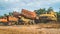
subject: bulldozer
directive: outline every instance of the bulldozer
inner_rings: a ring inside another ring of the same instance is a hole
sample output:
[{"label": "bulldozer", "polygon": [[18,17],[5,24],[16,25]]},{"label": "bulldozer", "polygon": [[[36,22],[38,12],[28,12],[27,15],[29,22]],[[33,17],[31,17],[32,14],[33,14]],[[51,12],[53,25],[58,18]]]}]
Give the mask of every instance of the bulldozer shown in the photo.
[{"label": "bulldozer", "polygon": [[18,18],[11,16],[7,16],[3,18],[0,18],[0,23],[3,23],[5,25],[9,25],[16,24],[18,22]]},{"label": "bulldozer", "polygon": [[45,14],[40,14],[39,16],[40,22],[46,22],[44,23],[49,22],[57,22],[57,16],[55,12],[53,11],[48,11],[50,12],[46,12]]}]

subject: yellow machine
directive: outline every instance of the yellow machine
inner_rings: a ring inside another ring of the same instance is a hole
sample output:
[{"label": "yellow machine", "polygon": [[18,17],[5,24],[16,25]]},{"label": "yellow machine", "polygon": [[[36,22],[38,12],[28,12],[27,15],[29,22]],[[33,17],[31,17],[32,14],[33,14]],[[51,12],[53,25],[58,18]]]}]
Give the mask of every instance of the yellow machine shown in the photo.
[{"label": "yellow machine", "polygon": [[53,22],[57,21],[57,16],[55,12],[53,11],[49,11],[51,12],[47,12],[44,14],[39,15],[39,16],[40,21],[45,21],[46,22],[51,21],[49,22],[53,21]]},{"label": "yellow machine", "polygon": [[19,16],[20,20],[20,22],[24,24],[24,25],[33,24],[34,24],[32,20],[24,17],[23,16]]}]

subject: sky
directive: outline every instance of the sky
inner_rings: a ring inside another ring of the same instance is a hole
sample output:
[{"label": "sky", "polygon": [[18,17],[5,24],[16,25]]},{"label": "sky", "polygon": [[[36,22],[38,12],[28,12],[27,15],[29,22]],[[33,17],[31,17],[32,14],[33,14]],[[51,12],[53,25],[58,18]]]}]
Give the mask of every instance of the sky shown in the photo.
[{"label": "sky", "polygon": [[21,12],[22,9],[26,9],[32,11],[42,8],[46,8],[46,9],[50,7],[54,7],[52,8],[56,11],[59,11],[60,5],[60,0],[0,0],[0,15],[2,15],[6,13],[7,15],[9,12],[18,11],[16,12]]}]

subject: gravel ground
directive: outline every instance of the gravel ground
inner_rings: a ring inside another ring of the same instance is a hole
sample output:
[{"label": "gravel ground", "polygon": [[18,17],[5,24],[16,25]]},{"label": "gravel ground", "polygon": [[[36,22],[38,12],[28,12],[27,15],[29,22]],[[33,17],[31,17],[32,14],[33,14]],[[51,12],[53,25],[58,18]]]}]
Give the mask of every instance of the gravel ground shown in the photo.
[{"label": "gravel ground", "polygon": [[[45,28],[45,26],[43,27],[41,27],[37,25],[16,25],[18,26],[15,25],[13,26],[0,26],[0,34],[60,34],[60,28]],[[51,27],[50,24],[49,26]]]}]

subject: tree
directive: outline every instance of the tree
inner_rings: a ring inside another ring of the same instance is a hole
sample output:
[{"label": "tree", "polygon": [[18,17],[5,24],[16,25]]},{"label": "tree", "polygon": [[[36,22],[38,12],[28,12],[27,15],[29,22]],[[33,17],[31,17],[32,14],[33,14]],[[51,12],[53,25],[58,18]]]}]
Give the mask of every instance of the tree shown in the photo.
[{"label": "tree", "polygon": [[38,15],[42,14],[46,12],[46,9],[45,8],[41,9],[41,8],[37,10],[34,10],[37,14]]},{"label": "tree", "polygon": [[57,14],[57,18],[60,23],[60,7],[58,12],[56,12]]},{"label": "tree", "polygon": [[9,16],[6,14],[4,14],[4,16]]},{"label": "tree", "polygon": [[1,19],[3,16],[0,16]]},{"label": "tree", "polygon": [[59,12],[57,12],[57,15],[60,19],[60,9],[59,7]]},{"label": "tree", "polygon": [[53,8],[51,7],[49,7],[47,11],[50,12],[48,11],[53,11]]},{"label": "tree", "polygon": [[11,12],[9,12],[9,16],[12,16],[14,14]]}]

